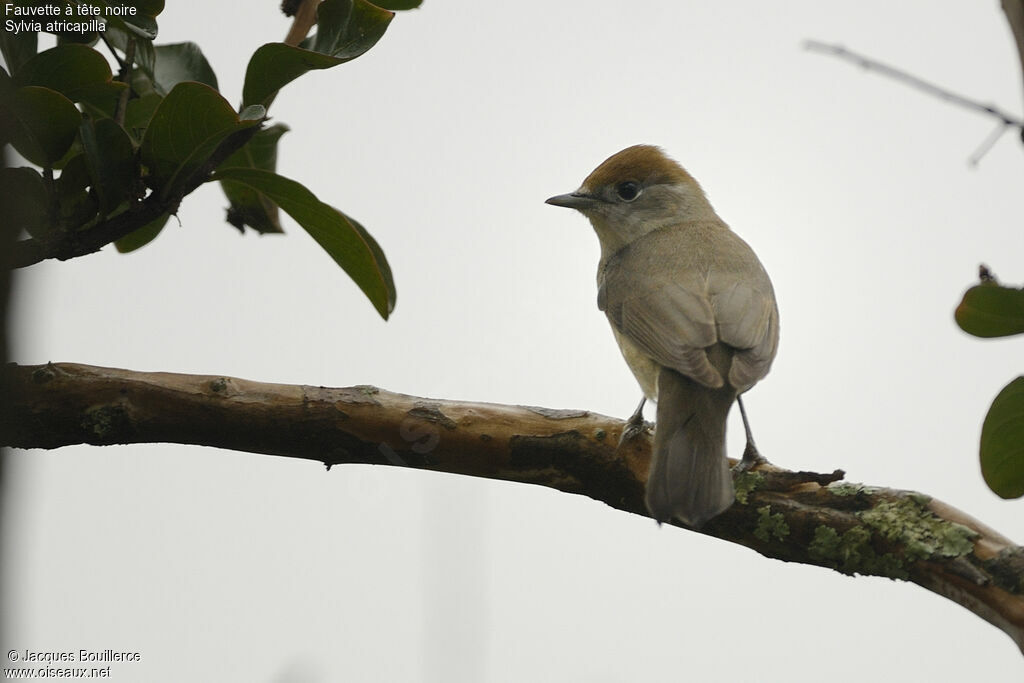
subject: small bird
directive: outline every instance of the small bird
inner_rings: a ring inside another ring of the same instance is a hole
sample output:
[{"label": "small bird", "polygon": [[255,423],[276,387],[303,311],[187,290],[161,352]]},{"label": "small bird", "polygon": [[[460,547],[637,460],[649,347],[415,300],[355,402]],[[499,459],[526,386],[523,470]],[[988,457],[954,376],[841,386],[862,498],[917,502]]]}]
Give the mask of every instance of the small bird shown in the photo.
[{"label": "small bird", "polygon": [[[605,312],[624,357],[645,394],[629,423],[634,431],[643,424],[642,409],[646,398],[657,402],[652,462],[644,499],[652,517],[661,523],[675,518],[696,529],[732,505],[735,494],[725,450],[726,419],[734,401],[768,373],[777,349],[779,330],[777,306],[771,280],[752,249],[720,219],[695,179],[658,147],[639,144],[620,151],[599,165],[575,192],[546,199],[547,204],[576,209],[589,219],[602,245],[598,273],[598,308]],[[760,460],[740,401],[748,443],[742,462],[744,469]]]}]

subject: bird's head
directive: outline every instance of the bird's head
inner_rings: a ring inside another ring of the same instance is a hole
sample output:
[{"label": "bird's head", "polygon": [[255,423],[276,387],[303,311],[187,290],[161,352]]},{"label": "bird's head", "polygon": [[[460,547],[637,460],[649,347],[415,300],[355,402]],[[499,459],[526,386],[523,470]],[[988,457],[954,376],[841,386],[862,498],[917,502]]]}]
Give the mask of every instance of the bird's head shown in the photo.
[{"label": "bird's head", "polygon": [[595,169],[575,192],[548,198],[545,203],[578,210],[590,220],[601,242],[603,254],[610,255],[648,232],[676,223],[703,220],[719,220],[696,180],[658,147],[649,145],[635,145],[613,155]]}]

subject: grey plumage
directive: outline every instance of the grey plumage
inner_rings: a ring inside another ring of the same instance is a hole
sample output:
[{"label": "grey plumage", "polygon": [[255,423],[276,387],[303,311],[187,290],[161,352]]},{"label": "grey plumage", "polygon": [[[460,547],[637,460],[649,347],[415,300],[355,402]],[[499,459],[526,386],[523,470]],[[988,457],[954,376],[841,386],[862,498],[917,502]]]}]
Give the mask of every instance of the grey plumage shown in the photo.
[{"label": "grey plumage", "polygon": [[675,518],[697,528],[730,506],[735,496],[725,452],[726,421],[733,402],[768,373],[777,348],[779,332],[777,307],[771,281],[752,249],[719,218],[694,178],[656,147],[638,144],[613,155],[592,172],[575,193],[550,198],[547,203],[577,209],[589,218],[601,242],[602,256],[598,271],[598,307],[606,313],[621,351],[647,398],[658,402],[651,468],[645,498],[652,516],[661,522]]},{"label": "grey plumage", "polygon": [[776,350],[778,338],[778,316],[771,282],[750,247],[719,221],[680,222],[645,234],[609,257],[600,268],[598,303],[609,319],[625,357],[647,396],[658,403],[652,464],[647,489],[647,503],[653,517],[661,521],[677,518],[696,528],[728,507],[735,497],[725,455],[725,423],[734,399],[766,374]]}]

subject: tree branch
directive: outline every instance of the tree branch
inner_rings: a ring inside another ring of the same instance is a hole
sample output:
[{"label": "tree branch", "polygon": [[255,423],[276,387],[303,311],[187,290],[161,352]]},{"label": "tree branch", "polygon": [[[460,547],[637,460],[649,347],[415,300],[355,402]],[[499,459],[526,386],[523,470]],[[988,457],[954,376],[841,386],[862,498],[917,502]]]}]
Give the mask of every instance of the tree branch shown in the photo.
[{"label": "tree branch", "polygon": [[[875,71],[907,85],[915,89],[956,105],[982,113],[997,119],[999,124],[970,158],[971,165],[975,165],[1008,128],[1016,128],[1024,140],[1024,121],[999,109],[993,105],[983,103],[963,96],[941,87],[901,70],[847,49],[840,45],[832,45],[808,39],[804,44],[806,50],[833,55],[851,62],[867,70]],[[1013,24],[1014,17],[1007,8],[1007,14],[1014,32],[1019,29]],[[1004,9],[1012,3],[1004,3]]]},{"label": "tree branch", "polygon": [[67,260],[92,253],[150,223],[166,213],[175,213],[183,198],[207,181],[217,166],[248,142],[263,127],[261,123],[241,130],[228,136],[205,163],[182,185],[181,189],[165,199],[161,199],[158,192],[153,192],[145,199],[122,213],[102,221],[90,228],[81,231],[57,232],[49,239],[30,238],[14,243],[10,259],[11,267],[18,268],[29,266],[51,258]]},{"label": "tree branch", "polygon": [[[625,422],[588,412],[424,399],[365,386],[338,388],[260,383],[228,377],[139,372],[62,363],[39,366],[8,365],[0,375],[11,409],[0,417],[0,445],[22,448],[56,448],[77,443],[98,445],[161,442],[203,445],[324,462],[328,466],[355,463],[401,466],[548,486],[569,493],[585,495],[624,511],[645,516],[643,488],[649,468],[650,440],[642,437],[616,449]],[[767,557],[831,568],[846,574],[874,575],[913,582],[956,602],[1003,630],[1024,651],[1024,548],[956,509],[920,493],[838,482],[844,473],[791,472],[767,464],[737,478],[737,503],[699,532],[752,548]]]},{"label": "tree branch", "polygon": [[298,7],[294,15],[293,22],[283,42],[288,45],[297,46],[305,39],[311,28],[317,23],[317,11],[321,0],[299,0]]}]

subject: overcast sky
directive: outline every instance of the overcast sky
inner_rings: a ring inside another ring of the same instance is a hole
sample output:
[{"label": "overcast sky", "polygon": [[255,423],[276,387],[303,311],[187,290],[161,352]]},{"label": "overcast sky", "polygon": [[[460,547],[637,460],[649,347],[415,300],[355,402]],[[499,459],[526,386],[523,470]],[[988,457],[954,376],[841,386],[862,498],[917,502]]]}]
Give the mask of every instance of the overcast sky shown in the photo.
[{"label": "overcast sky", "polygon": [[[285,236],[240,235],[223,222],[225,199],[213,184],[191,195],[157,241],[130,256],[104,252],[65,263],[44,263],[18,273],[13,359],[25,365],[55,361],[332,386],[367,384],[424,397],[583,409],[625,418],[640,394],[596,305],[597,238],[583,217],[542,203],[550,195],[571,191],[603,158],[633,143],[660,144],[700,181],[720,215],[756,250],[776,285],[782,337],[773,372],[747,396],[761,452],[782,467],[823,471],[844,468],[850,481],[920,490],[961,508],[1018,541],[1024,538],[1023,503],[1000,501],[982,482],[976,454],[982,417],[995,393],[1020,372],[1021,340],[979,341],[957,330],[951,312],[983,261],[1007,283],[1024,281],[1021,144],[1008,135],[973,169],[966,161],[995,123],[800,46],[806,38],[837,42],[1010,111],[1021,111],[1021,73],[1010,32],[997,0],[879,2],[427,2],[421,10],[399,14],[375,49],[350,64],[308,75],[284,89],[270,113],[293,129],[281,141],[279,170],[361,221],[386,251],[398,289],[397,309],[386,324],[334,263],[288,218]],[[767,560],[752,551],[544,488],[382,467],[340,467],[203,448],[145,445],[10,453],[4,513],[5,650],[115,649],[140,651],[141,663],[113,665],[114,681],[581,681],[1016,680],[1024,676],[1024,659],[1008,637],[967,610],[913,585]],[[197,41],[209,57],[228,101],[238,103],[247,58],[260,44],[282,39],[289,25],[272,3],[221,2],[167,2],[158,42]],[[731,454],[742,452],[742,426],[733,414]]]}]

